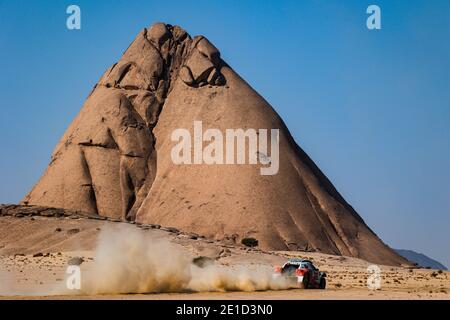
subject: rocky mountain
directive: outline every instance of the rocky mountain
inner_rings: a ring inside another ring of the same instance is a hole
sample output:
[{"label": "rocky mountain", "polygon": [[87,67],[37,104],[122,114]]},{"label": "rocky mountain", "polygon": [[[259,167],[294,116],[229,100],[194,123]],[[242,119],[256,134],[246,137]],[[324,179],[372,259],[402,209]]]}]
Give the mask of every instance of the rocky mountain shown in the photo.
[{"label": "rocky mountain", "polygon": [[[107,70],[95,86],[78,114],[63,136],[53,152],[51,162],[41,178],[22,202],[26,204],[63,208],[145,223],[156,223],[235,242],[245,237],[257,238],[261,248],[277,250],[305,250],[358,257],[377,263],[399,265],[407,261],[382,242],[338,192],[332,184],[304,151],[299,147],[274,109],[221,58],[219,50],[204,36],[192,37],[178,26],[157,23],[139,33],[120,59]],[[207,149],[213,141],[217,143],[214,155],[225,147],[219,143],[217,132],[240,128],[244,130],[255,128],[261,144],[262,133],[279,131],[269,139],[272,153],[250,152],[244,164],[208,164],[195,154],[191,164],[180,164],[173,160],[174,147],[182,140],[174,143],[174,131],[181,129],[192,134],[194,148]],[[276,160],[276,170],[270,174],[260,173]],[[201,121],[203,135],[196,139],[195,126]],[[215,135],[204,137],[208,129],[217,129]]]}]

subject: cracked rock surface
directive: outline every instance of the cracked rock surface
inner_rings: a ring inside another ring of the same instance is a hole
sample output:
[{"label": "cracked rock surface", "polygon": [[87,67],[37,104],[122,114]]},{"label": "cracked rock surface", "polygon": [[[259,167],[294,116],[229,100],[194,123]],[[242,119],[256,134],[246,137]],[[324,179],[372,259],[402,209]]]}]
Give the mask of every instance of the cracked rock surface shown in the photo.
[{"label": "cracked rock surface", "polygon": [[[220,52],[209,40],[202,36],[192,38],[180,27],[159,23],[141,31],[125,52],[120,60],[109,68],[95,86],[82,108],[57,145],[45,173],[22,202],[26,204],[68,209],[116,219],[163,225],[220,239],[256,238],[262,249],[314,251],[352,256],[383,264],[400,264],[406,262],[376,236],[357,213],[342,197],[327,178],[294,140],[283,122],[270,105],[221,59]],[[177,128],[185,128],[193,132],[193,121],[203,121],[203,128],[216,128],[224,132],[229,128],[279,129],[279,172],[272,176],[260,176],[260,165],[175,165],[171,159],[171,133]]]}]

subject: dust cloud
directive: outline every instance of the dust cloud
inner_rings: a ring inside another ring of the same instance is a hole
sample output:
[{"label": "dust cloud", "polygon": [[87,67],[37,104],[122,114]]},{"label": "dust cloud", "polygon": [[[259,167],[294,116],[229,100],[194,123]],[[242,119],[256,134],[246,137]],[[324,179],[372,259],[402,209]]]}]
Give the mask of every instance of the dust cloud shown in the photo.
[{"label": "dust cloud", "polygon": [[192,263],[192,257],[180,246],[172,243],[167,240],[155,239],[137,229],[119,226],[121,227],[104,228],[100,234],[92,268],[82,279],[81,293],[86,294],[153,293],[186,292],[234,291],[279,290],[291,287],[290,283],[282,278],[273,279],[272,274],[272,267],[259,267],[255,270],[240,266],[231,267],[212,264],[200,267]]}]

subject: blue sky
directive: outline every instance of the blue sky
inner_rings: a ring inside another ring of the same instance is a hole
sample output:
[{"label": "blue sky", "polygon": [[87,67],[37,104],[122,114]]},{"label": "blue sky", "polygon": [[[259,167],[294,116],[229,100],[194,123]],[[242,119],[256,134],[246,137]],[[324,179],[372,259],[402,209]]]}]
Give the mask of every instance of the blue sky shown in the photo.
[{"label": "blue sky", "polygon": [[[0,203],[18,202],[39,178],[49,161],[51,152],[66,128],[78,112],[84,100],[105,69],[115,62],[141,29],[157,21],[180,25],[192,35],[204,34],[221,50],[223,58],[245,79],[272,104],[286,122],[294,137],[377,234],[392,247],[411,249],[427,254],[450,267],[450,40],[450,1],[311,0],[307,1],[38,1],[0,0],[0,88],[0,142],[2,153],[0,160]],[[66,27],[66,7],[71,4],[79,4],[82,14],[82,30],[69,31]],[[378,4],[382,11],[382,30],[372,31],[366,28],[366,9],[369,4]]]}]

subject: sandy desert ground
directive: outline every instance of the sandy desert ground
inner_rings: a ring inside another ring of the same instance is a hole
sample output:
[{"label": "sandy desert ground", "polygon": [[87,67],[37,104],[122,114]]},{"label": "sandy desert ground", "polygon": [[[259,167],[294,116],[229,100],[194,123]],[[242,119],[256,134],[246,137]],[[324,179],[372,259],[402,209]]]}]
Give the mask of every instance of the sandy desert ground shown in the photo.
[{"label": "sandy desert ground", "polygon": [[[2,216],[0,222],[0,299],[209,299],[450,299],[450,273],[446,271],[384,266],[380,266],[382,279],[380,290],[368,290],[367,285],[367,267],[370,263],[356,258],[336,256],[312,252],[266,252],[231,243],[222,242],[164,227],[135,225],[118,221],[98,220],[76,217],[59,217],[28,216],[20,217]],[[280,265],[289,257],[309,258],[322,270],[327,272],[327,290],[282,289],[270,287],[265,284],[257,285],[255,291],[244,284],[236,290],[227,288],[227,284],[217,282],[216,268],[206,274],[201,274],[196,281],[209,282],[191,285],[198,290],[185,289],[176,284],[169,288],[164,281],[172,277],[171,273],[181,272],[186,266],[183,261],[187,257],[191,259],[199,256],[209,257],[215,266],[228,270],[220,281],[237,281],[243,271],[251,279],[267,277],[275,265]],[[106,290],[88,292],[68,291],[65,286],[68,261],[74,261],[84,259],[80,266],[83,275],[94,275],[93,279],[100,281],[102,276],[107,278]],[[114,283],[125,282],[138,282],[143,280],[148,282],[148,287],[142,288],[138,292],[154,291],[152,293],[120,294],[121,288],[114,288]],[[105,230],[116,230],[118,227],[130,237],[122,243],[115,243],[121,239],[105,238]],[[135,244],[133,239],[138,240],[144,237],[158,246],[170,244],[168,248],[151,247],[147,249],[146,244]],[[169,273],[157,275],[158,279],[148,279],[146,273],[152,273],[156,266],[155,274],[163,270]],[[121,268],[115,270],[115,265],[98,269],[98,265],[106,262],[112,264],[121,264]],[[146,264],[153,264],[147,271]],[[126,259],[137,261],[136,265]],[[210,290],[214,292],[205,292],[201,289]]]}]

